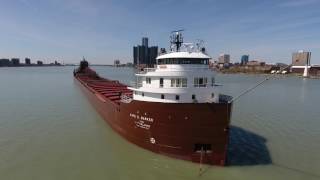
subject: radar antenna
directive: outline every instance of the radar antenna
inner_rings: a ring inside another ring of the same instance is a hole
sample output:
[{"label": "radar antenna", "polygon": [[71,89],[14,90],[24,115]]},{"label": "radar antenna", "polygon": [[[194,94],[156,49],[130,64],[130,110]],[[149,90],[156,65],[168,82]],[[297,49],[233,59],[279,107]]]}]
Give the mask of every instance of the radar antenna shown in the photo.
[{"label": "radar antenna", "polygon": [[198,50],[202,50],[203,47],[204,49],[204,40],[201,39],[197,39],[197,41],[196,45]]},{"label": "radar antenna", "polygon": [[[183,39],[182,34],[181,32],[185,30],[183,29],[179,29],[181,30],[177,30],[170,32],[172,33],[171,38],[171,47],[175,46],[177,52],[179,51],[182,44],[183,43]],[[173,50],[173,49],[174,48],[170,49]]]}]

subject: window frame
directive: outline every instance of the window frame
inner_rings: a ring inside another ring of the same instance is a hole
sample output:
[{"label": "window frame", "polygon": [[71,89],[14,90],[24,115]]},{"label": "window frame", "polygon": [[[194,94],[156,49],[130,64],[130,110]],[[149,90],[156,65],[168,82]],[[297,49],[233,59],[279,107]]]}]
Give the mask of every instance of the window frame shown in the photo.
[{"label": "window frame", "polygon": [[171,87],[176,88],[183,88],[187,87],[187,78],[185,77],[181,77],[177,78],[171,78]]},{"label": "window frame", "polygon": [[160,78],[159,81],[159,87],[162,88],[164,87],[164,78]]},{"label": "window frame", "polygon": [[209,59],[207,58],[167,58],[163,59],[159,59],[157,62],[157,64],[161,65],[164,64],[193,64],[204,65],[208,65],[209,63]]},{"label": "window frame", "polygon": [[194,87],[207,87],[208,83],[208,81],[207,77],[194,77]]},{"label": "window frame", "polygon": [[196,100],[196,95],[194,94],[192,94],[192,100]]},{"label": "window frame", "polygon": [[151,77],[146,77],[146,84],[151,84]]}]

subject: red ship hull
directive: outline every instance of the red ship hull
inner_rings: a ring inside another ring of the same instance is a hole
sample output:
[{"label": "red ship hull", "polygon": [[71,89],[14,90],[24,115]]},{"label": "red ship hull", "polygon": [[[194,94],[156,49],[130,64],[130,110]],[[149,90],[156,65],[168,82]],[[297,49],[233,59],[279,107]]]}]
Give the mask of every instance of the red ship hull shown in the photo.
[{"label": "red ship hull", "polygon": [[197,162],[215,165],[225,165],[229,132],[229,127],[231,108],[231,104],[226,102],[218,103],[170,103],[148,102],[132,100],[131,102],[122,102],[119,96],[125,94],[132,97],[132,91],[127,89],[126,86],[116,81],[112,81],[97,77],[75,74],[75,78],[81,88],[95,108],[108,124],[119,134],[129,141],[145,149],[172,157]]}]

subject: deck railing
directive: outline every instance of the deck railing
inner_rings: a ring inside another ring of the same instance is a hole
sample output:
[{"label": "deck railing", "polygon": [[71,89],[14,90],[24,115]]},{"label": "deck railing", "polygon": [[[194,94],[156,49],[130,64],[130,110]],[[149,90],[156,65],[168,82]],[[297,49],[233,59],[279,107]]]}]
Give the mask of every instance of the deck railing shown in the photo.
[{"label": "deck railing", "polygon": [[131,87],[135,88],[139,88],[142,87],[142,83],[134,82],[136,81],[131,81],[131,84],[130,82]]},{"label": "deck railing", "polygon": [[155,72],[156,70],[156,68],[145,68],[141,70],[139,72],[139,70],[135,73],[140,74],[145,74],[149,72]]}]

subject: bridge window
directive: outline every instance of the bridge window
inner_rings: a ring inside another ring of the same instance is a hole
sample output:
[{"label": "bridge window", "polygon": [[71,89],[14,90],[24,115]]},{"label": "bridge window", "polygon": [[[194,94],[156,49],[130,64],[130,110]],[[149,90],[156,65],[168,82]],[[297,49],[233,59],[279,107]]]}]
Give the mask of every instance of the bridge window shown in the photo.
[{"label": "bridge window", "polygon": [[187,78],[171,78],[171,87],[187,87]]},{"label": "bridge window", "polygon": [[151,84],[151,78],[150,77],[146,77],[146,84]]},{"label": "bridge window", "polygon": [[206,87],[207,85],[207,78],[205,77],[195,77],[194,80],[194,87]]},{"label": "bridge window", "polygon": [[182,87],[187,87],[187,78],[182,78]]},{"label": "bridge window", "polygon": [[158,64],[205,64],[205,65],[209,64],[209,59],[193,58],[168,58],[166,59],[160,59],[158,60]]}]

